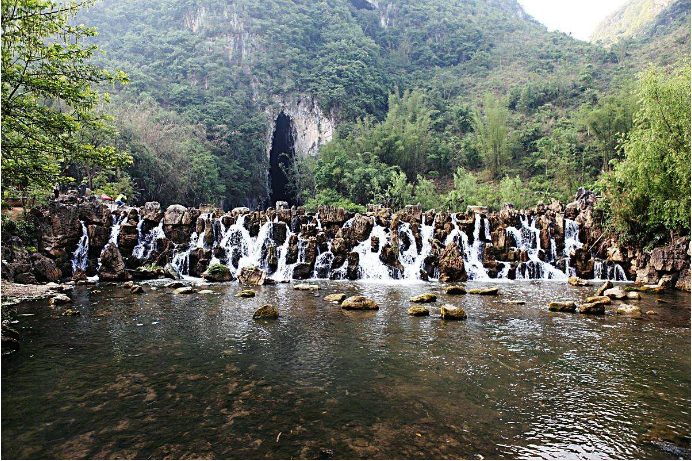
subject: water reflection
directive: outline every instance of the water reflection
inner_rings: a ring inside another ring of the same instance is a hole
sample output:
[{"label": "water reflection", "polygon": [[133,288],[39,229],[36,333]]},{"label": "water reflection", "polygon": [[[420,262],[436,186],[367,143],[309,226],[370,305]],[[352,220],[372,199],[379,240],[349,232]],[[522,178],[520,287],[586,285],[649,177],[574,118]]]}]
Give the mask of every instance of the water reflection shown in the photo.
[{"label": "water reflection", "polygon": [[[372,457],[405,458],[482,457],[516,458],[689,457],[690,379],[689,294],[667,293],[670,304],[659,306],[651,295],[643,295],[642,310],[654,309],[660,315],[638,319],[611,315],[596,317],[547,312],[548,300],[578,300],[592,293],[594,288],[566,288],[564,284],[533,282],[502,284],[499,297],[447,296],[442,285],[323,281],[319,292],[297,292],[289,284],[256,288],[256,298],[236,299],[237,285],[211,285],[211,294],[177,295],[166,289],[149,287],[144,295],[134,296],[119,287],[99,287],[101,294],[82,287],[72,295],[82,317],[64,318],[41,302],[19,308],[38,315],[19,319],[24,341],[18,354],[3,358],[2,456],[7,457],[80,457],[353,458]],[[377,312],[347,312],[321,298],[335,291],[372,297],[382,306]],[[439,301],[430,306],[431,317],[406,316],[409,297],[424,291],[438,293]],[[446,301],[463,306],[470,318],[462,323],[439,320],[439,306]],[[271,322],[252,321],[252,311],[266,302],[280,307],[282,318]],[[526,305],[506,305],[508,299],[525,299]]]}]

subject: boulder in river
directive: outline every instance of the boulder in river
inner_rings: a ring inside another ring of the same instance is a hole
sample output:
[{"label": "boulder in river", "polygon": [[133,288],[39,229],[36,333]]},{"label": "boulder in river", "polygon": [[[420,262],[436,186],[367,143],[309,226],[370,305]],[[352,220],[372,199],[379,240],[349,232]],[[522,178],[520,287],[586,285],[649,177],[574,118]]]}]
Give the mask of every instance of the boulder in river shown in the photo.
[{"label": "boulder in river", "polygon": [[422,303],[431,303],[436,301],[437,300],[437,296],[435,294],[431,293],[425,293],[420,295],[419,295],[409,298],[410,303],[411,302]]},{"label": "boulder in river", "polygon": [[484,295],[498,295],[499,293],[499,287],[492,287],[494,288],[476,289],[472,289],[467,292],[471,294]]},{"label": "boulder in river", "polygon": [[295,290],[304,291],[316,291],[320,289],[321,288],[317,285],[305,284],[297,284],[293,286],[294,291]]},{"label": "boulder in river", "polygon": [[256,293],[254,291],[250,290],[243,290],[235,294],[236,297],[247,298],[255,297]]},{"label": "boulder in river", "polygon": [[279,310],[275,307],[271,305],[267,304],[262,306],[253,313],[253,319],[277,319],[280,315]]},{"label": "boulder in river", "polygon": [[413,316],[429,316],[429,313],[430,314],[428,309],[422,306],[412,306],[412,307],[408,309],[408,315]]},{"label": "boulder in river", "polygon": [[35,277],[38,282],[57,282],[62,276],[62,271],[57,266],[53,260],[37,252],[31,255],[31,262],[33,266],[33,272]]},{"label": "boulder in river", "polygon": [[375,310],[380,309],[378,305],[374,300],[367,298],[363,296],[353,296],[344,300],[341,305],[342,309],[353,310]]},{"label": "boulder in river", "polygon": [[313,266],[309,263],[306,262],[296,263],[293,269],[293,279],[302,280],[309,279],[312,273]]},{"label": "boulder in river", "polygon": [[164,266],[163,271],[164,271],[164,275],[175,280],[180,280],[182,277],[178,271],[173,264],[169,263]]},{"label": "boulder in river", "polygon": [[613,288],[613,284],[612,281],[608,280],[601,286],[600,286],[596,292],[596,296],[603,296],[606,290]]},{"label": "boulder in river", "polygon": [[330,294],[326,296],[325,296],[324,300],[330,302],[334,302],[341,303],[345,298],[346,300],[346,295],[342,293],[336,293],[334,294]]},{"label": "boulder in river", "polygon": [[55,294],[55,295],[51,297],[50,301],[49,301],[51,305],[60,305],[65,304],[73,302],[72,301],[70,297],[64,294]]},{"label": "boulder in river", "polygon": [[180,288],[185,286],[185,283],[181,281],[174,281],[165,284],[164,287],[169,288]]},{"label": "boulder in river", "polygon": [[598,315],[605,314],[605,304],[596,302],[591,303],[586,303],[579,306],[579,312],[583,314],[593,314]]},{"label": "boulder in river", "polygon": [[140,285],[133,285],[130,289],[130,293],[135,294],[139,294],[144,293],[144,290],[142,286]]},{"label": "boulder in river", "polygon": [[576,312],[576,303],[569,301],[571,302],[550,302],[548,306],[548,310],[555,312]]},{"label": "boulder in river", "polygon": [[607,296],[590,296],[592,297],[587,297],[585,300],[586,303],[597,303],[606,305],[611,304],[611,299]]},{"label": "boulder in river", "polygon": [[452,242],[447,245],[440,255],[438,265],[440,274],[439,279],[440,282],[449,282],[466,281],[468,277],[465,268],[463,259],[456,243]]},{"label": "boulder in river", "polygon": [[100,280],[127,280],[131,278],[130,274],[126,270],[124,260],[117,246],[113,243],[109,243],[104,249],[101,254],[101,267],[99,271],[99,276]]},{"label": "boulder in river", "polygon": [[174,290],[174,293],[179,294],[190,294],[195,293],[195,289],[193,287],[189,286],[184,286]]},{"label": "boulder in river", "polygon": [[574,286],[589,286],[592,284],[589,282],[579,277],[573,276],[572,276],[568,278],[568,284]]},{"label": "boulder in river", "polygon": [[626,315],[637,315],[641,313],[641,311],[640,307],[626,304],[620,304],[617,308],[616,314]]},{"label": "boulder in river", "polygon": [[637,300],[641,300],[641,296],[639,293],[635,292],[627,292],[627,299]]},{"label": "boulder in river", "polygon": [[525,305],[526,303],[526,301],[522,300],[508,300],[504,301],[505,304],[518,305]]},{"label": "boulder in river", "polygon": [[253,266],[242,268],[238,278],[239,283],[243,285],[254,285],[256,286],[263,285],[267,274],[265,270]]},{"label": "boulder in river", "polygon": [[616,287],[604,291],[604,295],[612,299],[620,300],[623,299],[627,298],[627,292],[623,289],[620,287]]},{"label": "boulder in river", "polygon": [[444,320],[463,320],[467,318],[467,314],[463,308],[454,306],[449,304],[446,304],[441,307],[441,318]]},{"label": "boulder in river", "polygon": [[206,280],[214,282],[225,282],[230,281],[235,279],[231,271],[226,265],[220,264],[213,264],[208,267],[201,275]]},{"label": "boulder in river", "polygon": [[459,294],[465,294],[467,293],[466,288],[462,285],[454,285],[450,286],[447,286],[445,290],[446,294],[454,295]]}]

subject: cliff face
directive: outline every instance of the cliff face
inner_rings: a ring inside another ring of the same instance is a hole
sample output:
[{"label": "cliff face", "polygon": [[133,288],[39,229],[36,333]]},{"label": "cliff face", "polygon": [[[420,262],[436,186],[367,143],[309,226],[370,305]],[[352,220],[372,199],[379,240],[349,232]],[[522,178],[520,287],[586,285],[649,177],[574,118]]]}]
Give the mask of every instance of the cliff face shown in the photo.
[{"label": "cliff face", "polygon": [[153,201],[140,208],[119,208],[112,211],[96,200],[84,200],[68,197],[31,213],[39,234],[37,251],[31,255],[16,237],[3,247],[3,279],[26,283],[52,281],[71,276],[78,278],[95,275],[108,280],[136,277],[145,278],[183,274],[200,277],[213,264],[226,264],[232,277],[241,275],[243,268],[254,267],[263,270],[268,281],[314,278],[349,279],[367,278],[454,281],[504,279],[566,279],[570,276],[593,279],[632,280],[645,284],[656,284],[690,290],[690,241],[682,238],[668,246],[648,251],[622,247],[605,236],[594,220],[595,194],[581,189],[573,202],[565,205],[556,201],[530,210],[517,210],[508,204],[500,212],[489,212],[481,207],[474,207],[465,213],[425,212],[417,206],[408,206],[399,212],[372,206],[366,214],[351,214],[340,208],[320,207],[316,214],[278,202],[276,208],[253,212],[240,207],[228,213],[211,206],[203,206],[198,209],[173,205],[164,210]]}]

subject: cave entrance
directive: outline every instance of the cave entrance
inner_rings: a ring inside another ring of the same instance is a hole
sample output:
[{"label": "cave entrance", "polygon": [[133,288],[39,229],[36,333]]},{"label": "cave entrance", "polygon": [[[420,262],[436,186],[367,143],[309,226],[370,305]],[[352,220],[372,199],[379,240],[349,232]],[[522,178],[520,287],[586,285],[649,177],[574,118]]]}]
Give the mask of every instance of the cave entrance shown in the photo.
[{"label": "cave entrance", "polygon": [[295,157],[295,150],[292,121],[289,116],[281,112],[276,120],[275,129],[273,134],[272,145],[270,153],[270,169],[269,173],[270,185],[270,203],[273,207],[277,201],[286,201],[291,205],[295,204],[295,195],[288,189],[288,178],[286,173],[289,172]]}]

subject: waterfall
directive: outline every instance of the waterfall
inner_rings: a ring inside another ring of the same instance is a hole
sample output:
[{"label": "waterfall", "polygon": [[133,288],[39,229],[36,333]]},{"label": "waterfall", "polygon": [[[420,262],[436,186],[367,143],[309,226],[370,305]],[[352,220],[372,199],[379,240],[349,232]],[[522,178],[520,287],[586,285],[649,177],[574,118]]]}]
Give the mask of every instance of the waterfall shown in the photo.
[{"label": "waterfall", "polygon": [[197,248],[198,240],[200,240],[197,232],[193,232],[190,239],[190,242],[187,249],[185,251],[175,254],[171,262],[171,264],[175,267],[179,274],[184,275],[189,275],[189,257],[191,249]]},{"label": "waterfall", "polygon": [[88,263],[89,241],[88,232],[87,227],[84,221],[80,221],[82,229],[82,235],[80,239],[77,247],[73,254],[72,261],[71,259],[72,266],[72,270],[73,274],[78,270],[86,270]]},{"label": "waterfall", "polygon": [[569,265],[571,252],[583,246],[583,245],[579,240],[579,226],[575,221],[568,219],[564,219],[564,249],[563,254],[566,259],[566,271],[568,276],[572,276],[576,275],[576,270]]},{"label": "waterfall", "polygon": [[421,250],[419,253],[415,244],[415,239],[408,223],[403,223],[401,232],[406,233],[411,240],[412,244],[403,254],[400,254],[400,261],[404,267],[403,279],[410,280],[420,280],[420,271],[424,269],[424,261],[431,251],[431,245],[430,241],[433,237],[434,233],[434,226],[426,224],[426,218],[423,214],[420,230],[422,245]]},{"label": "waterfall", "polygon": [[127,213],[123,213],[118,217],[113,214],[113,224],[111,228],[111,232],[108,243],[113,243],[118,248],[118,239],[122,222],[127,218]]},{"label": "waterfall", "polygon": [[526,251],[530,261],[520,263],[516,269],[516,279],[544,279],[565,280],[567,275],[550,264],[541,260],[540,257],[541,248],[540,243],[540,230],[535,225],[535,217],[530,222],[527,216],[520,216],[521,228],[509,227],[505,230],[515,241],[517,249]]},{"label": "waterfall", "polygon": [[385,265],[379,258],[380,253],[387,240],[387,233],[385,227],[376,224],[371,231],[370,237],[374,236],[379,239],[377,251],[373,252],[371,249],[371,240],[369,237],[356,246],[352,251],[359,253],[359,268],[360,278],[365,279],[389,279],[393,278],[390,272],[390,268]]},{"label": "waterfall", "polygon": [[152,252],[157,250],[157,243],[158,239],[166,237],[163,228],[164,222],[162,218],[158,225],[159,226],[153,228],[145,235],[143,231],[144,220],[141,217],[137,227],[138,231],[138,243],[133,250],[133,256],[140,260],[146,260],[151,256]]},{"label": "waterfall", "polygon": [[604,261],[600,259],[596,259],[594,263],[594,279],[599,280],[605,280],[626,281],[627,279],[624,269],[618,264],[611,261]]}]

